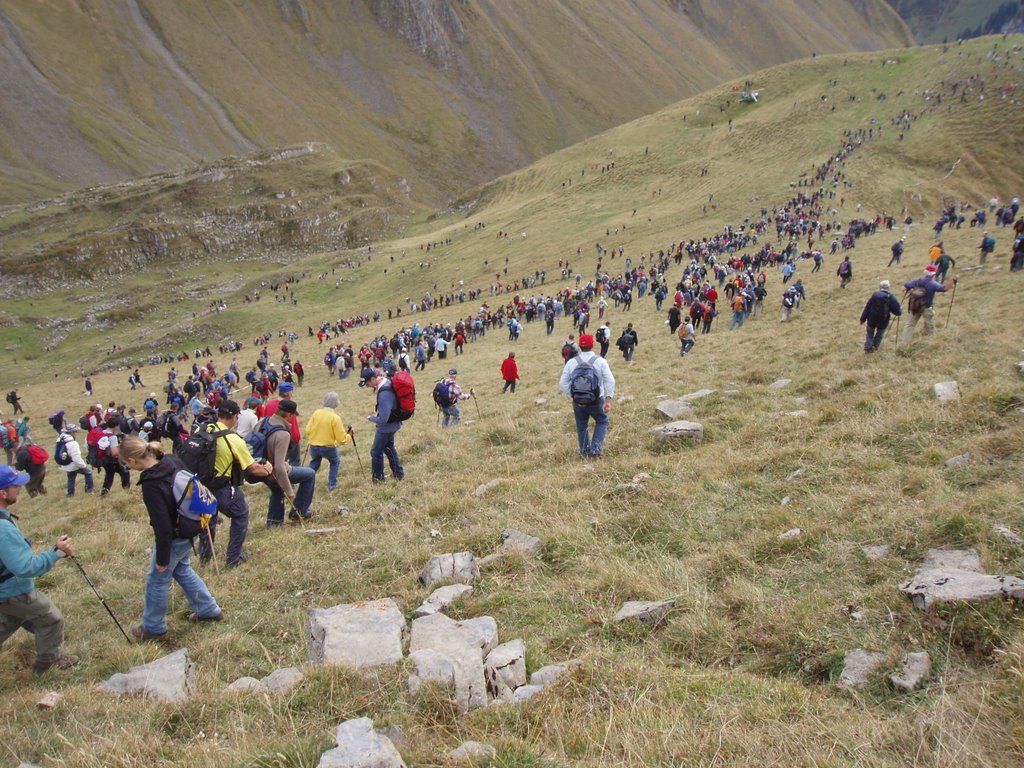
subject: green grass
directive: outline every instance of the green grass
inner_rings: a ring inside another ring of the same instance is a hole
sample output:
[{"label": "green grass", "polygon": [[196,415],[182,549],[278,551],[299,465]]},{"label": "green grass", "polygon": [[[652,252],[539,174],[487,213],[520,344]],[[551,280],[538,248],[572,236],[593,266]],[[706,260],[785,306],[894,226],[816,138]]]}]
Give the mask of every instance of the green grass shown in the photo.
[{"label": "green grass", "polygon": [[[547,269],[546,291],[569,284],[558,279],[558,258],[589,275],[594,242],[621,245],[633,260],[678,238],[704,236],[791,195],[789,183],[834,152],[843,130],[922,105],[915,93],[978,68],[924,47],[886,55],[903,61],[889,72],[875,56],[825,57],[756,74],[767,85],[762,104],[716,112],[727,90],[705,94],[557,154],[465,198],[483,200],[471,213],[410,221],[402,237],[359,252],[308,253],[297,260],[203,260],[195,287],[231,286],[228,313],[192,320],[189,313],[219,294],[159,302],[157,273],[136,275],[137,297],[103,311],[130,316],[135,302],[150,306],[147,317],[96,331],[74,326],[67,340],[45,355],[23,325],[0,327],[0,343],[19,345],[8,380],[19,384],[38,436],[48,436],[44,416],[57,407],[84,408],[77,367],[117,362],[100,350],[116,339],[137,354],[154,346],[176,349],[265,330],[296,329],[308,380],[297,399],[306,418],[329,388],[340,391],[342,419],[354,425],[363,467],[347,448],[338,491],[317,490],[317,525],[339,527],[334,536],[311,538],[295,528],[264,531],[265,491],[251,493],[253,563],[234,571],[201,569],[228,618],[218,626],[191,626],[180,594],[172,597],[169,632],[198,661],[197,697],[179,707],[99,696],[96,682],[164,652],[153,646],[127,646],[75,571],[63,564],[39,582],[67,616],[67,646],[84,658],[75,671],[38,680],[26,669],[33,650],[24,632],[4,645],[2,742],[11,761],[92,766],[315,765],[340,720],[367,715],[379,725],[399,724],[409,738],[408,765],[437,765],[463,739],[486,741],[498,749],[497,765],[1014,766],[1024,759],[1019,709],[1024,689],[1024,636],[1019,605],[951,606],[923,615],[897,590],[932,546],[974,545],[989,573],[1024,574],[1024,553],[991,532],[996,524],[1024,531],[1019,489],[1024,429],[1021,328],[1008,320],[1020,300],[1016,277],[1005,272],[1008,235],[999,229],[996,265],[968,273],[980,233],[965,227],[943,237],[963,275],[947,326],[948,295],[939,299],[938,333],[865,358],[857,316],[882,276],[897,284],[920,273],[938,200],[947,195],[973,202],[1016,195],[1024,178],[1008,148],[1021,145],[1017,105],[995,98],[922,117],[902,142],[889,131],[851,156],[839,219],[901,209],[906,189],[921,194],[903,266],[885,269],[895,232],[858,240],[854,284],[840,291],[832,256],[817,275],[799,267],[810,297],[786,327],[777,322],[781,278],[772,272],[764,316],[731,333],[723,320],[682,360],[649,298],[635,303],[630,317],[609,309],[615,331],[631,320],[642,338],[635,366],[610,359],[619,384],[605,458],[589,466],[578,461],[570,409],[556,389],[564,319],[550,339],[534,324],[515,348],[524,380],[516,395],[500,395],[498,366],[510,347],[503,331],[491,332],[456,360],[461,380],[478,391],[461,427],[441,432],[425,392],[444,366],[434,361],[418,379],[421,409],[397,437],[408,474],[403,484],[371,487],[366,477],[370,396],[349,382],[327,379],[306,324],[400,305],[436,284],[486,288],[507,255],[510,276]],[[508,526],[540,537],[548,544],[542,557],[488,567],[453,617],[494,616],[502,639],[523,638],[529,669],[577,657],[584,665],[525,706],[488,708],[460,717],[441,689],[410,701],[404,665],[367,674],[304,667],[308,679],[283,701],[223,693],[235,678],[304,663],[307,609],[392,596],[409,615],[426,594],[415,578],[432,552],[491,552]],[[49,497],[18,502],[24,531],[40,548],[68,530],[93,578],[124,623],[137,622],[152,536],[137,491],[63,501],[52,466]],[[650,437],[658,395],[674,397],[705,387],[718,392],[693,404],[706,436],[701,444],[663,446]],[[317,272],[355,261],[324,282],[303,278],[296,309],[265,300],[242,308],[237,299],[266,276]],[[929,650],[937,674],[923,691],[899,695],[885,681],[907,650]],[[848,649],[881,650],[887,661],[863,691],[842,692],[833,685]],[[678,603],[664,623],[652,629],[613,627],[609,621],[624,600],[671,598]],[[65,292],[4,303],[11,317],[84,316],[87,305]],[[1015,138],[969,174],[945,175],[957,156],[986,156],[986,124],[1000,124]],[[133,401],[122,372],[95,374],[96,401]],[[935,381],[958,379],[962,401],[940,406],[930,392]],[[836,79],[863,101],[819,101],[826,82]],[[468,303],[416,317],[448,323],[477,309]],[[55,712],[38,711],[33,704],[50,687],[67,696]],[[616,487],[643,470],[652,477],[630,496]],[[398,328],[394,320],[353,332],[352,341]],[[869,562],[861,546],[891,543],[889,556]],[[142,368],[148,390],[163,378],[163,366]],[[947,470],[944,459],[969,451],[971,464]],[[427,254],[419,246],[448,236],[454,243]],[[471,491],[494,477],[502,482],[479,499]],[[87,291],[97,305],[110,295],[98,284]],[[701,205],[713,191],[720,206],[704,216]],[[871,102],[871,87],[885,87],[888,100]],[[777,535],[796,526],[803,536],[780,542]],[[985,40],[963,46],[973,54],[992,46]],[[768,389],[780,377],[794,380],[785,390]],[[617,168],[601,176],[611,148]],[[379,515],[394,500],[401,514]],[[805,418],[776,416],[802,408]]]}]

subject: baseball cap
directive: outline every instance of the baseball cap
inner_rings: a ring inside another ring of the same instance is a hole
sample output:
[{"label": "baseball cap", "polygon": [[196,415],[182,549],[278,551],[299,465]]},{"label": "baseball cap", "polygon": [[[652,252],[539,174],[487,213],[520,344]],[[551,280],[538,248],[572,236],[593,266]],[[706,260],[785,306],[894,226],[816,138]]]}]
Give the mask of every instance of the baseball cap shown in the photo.
[{"label": "baseball cap", "polygon": [[374,378],[378,375],[374,368],[363,368],[360,374],[360,381],[358,385],[360,387],[364,387],[367,385],[368,381]]},{"label": "baseball cap", "polygon": [[451,368],[448,372],[450,376],[454,376],[458,375],[458,370],[455,368]]},{"label": "baseball cap", "polygon": [[0,466],[0,490],[13,486],[23,486],[28,482],[30,478],[28,474],[23,472],[18,472],[9,465],[4,464]]},{"label": "baseball cap", "polygon": [[293,415],[298,413],[297,404],[294,400],[280,400],[278,407],[278,412],[291,414]]},{"label": "baseball cap", "polygon": [[237,402],[229,399],[220,403],[217,409],[218,415],[232,416],[240,414],[241,408]]},{"label": "baseball cap", "polygon": [[937,268],[935,265],[929,264],[924,269],[925,273],[933,274],[937,272]]},{"label": "baseball cap", "polygon": [[580,349],[592,349],[595,343],[593,335],[589,334],[584,334],[579,337],[578,342]]}]

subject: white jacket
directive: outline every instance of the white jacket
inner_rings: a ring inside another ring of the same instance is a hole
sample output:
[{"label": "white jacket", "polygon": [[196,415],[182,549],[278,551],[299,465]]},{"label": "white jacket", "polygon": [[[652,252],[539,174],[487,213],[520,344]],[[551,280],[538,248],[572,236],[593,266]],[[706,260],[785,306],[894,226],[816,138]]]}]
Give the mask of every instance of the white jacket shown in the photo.
[{"label": "white jacket", "polygon": [[66,452],[71,459],[71,463],[64,465],[60,465],[60,469],[68,473],[78,470],[90,470],[82,455],[81,448],[72,434],[64,432],[58,437],[58,441],[66,444]]}]

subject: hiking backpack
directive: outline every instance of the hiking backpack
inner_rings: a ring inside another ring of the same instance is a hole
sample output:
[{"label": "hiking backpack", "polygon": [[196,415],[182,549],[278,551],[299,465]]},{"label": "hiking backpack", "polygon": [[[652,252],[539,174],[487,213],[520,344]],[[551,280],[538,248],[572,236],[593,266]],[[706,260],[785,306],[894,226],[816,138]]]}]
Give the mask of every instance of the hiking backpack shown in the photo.
[{"label": "hiking backpack", "polygon": [[54,457],[53,457],[56,464],[60,466],[67,466],[72,463],[72,459],[67,449],[67,445],[66,441],[62,439],[58,439],[55,444]]},{"label": "hiking backpack", "polygon": [[[178,450],[178,456],[187,470],[197,476],[204,485],[214,487],[216,452],[216,442],[219,437],[229,434],[231,430],[225,429],[217,429],[210,431],[202,429],[192,433],[187,439],[183,440]],[[232,470],[232,484],[234,480],[234,464]]]},{"label": "hiking backpack", "polygon": [[839,276],[847,276],[850,272],[850,262],[845,260],[839,265]]},{"label": "hiking backpack", "polygon": [[37,465],[44,465],[50,458],[49,453],[39,446],[30,443],[27,447],[28,453],[32,464]]},{"label": "hiking backpack", "polygon": [[87,451],[87,463],[91,466],[97,468],[101,468],[105,461],[107,455],[105,450],[98,448],[98,441],[104,436],[103,430],[97,427],[89,430],[86,437]]},{"label": "hiking backpack", "polygon": [[585,406],[596,403],[600,397],[600,379],[592,363],[579,356],[576,366],[570,375],[569,384],[569,392],[574,404]]},{"label": "hiking backpack", "polygon": [[604,326],[598,328],[595,337],[596,341],[601,344],[604,344],[608,342],[608,336],[607,331]]},{"label": "hiking backpack", "polygon": [[211,520],[215,518],[217,513],[217,501],[214,495],[200,480],[198,475],[187,470],[177,470],[172,485],[177,515],[175,530],[178,537],[190,539],[209,527]]},{"label": "hiking backpack", "polygon": [[18,441],[16,429],[10,425],[0,425],[0,434],[4,448],[12,448],[16,446]]},{"label": "hiking backpack", "polygon": [[280,425],[270,425],[268,416],[260,421],[255,429],[248,435],[244,438],[247,447],[255,460],[259,462],[266,459],[266,447],[269,436],[279,431],[287,431],[285,427]]},{"label": "hiking backpack", "polygon": [[917,285],[909,289],[907,293],[907,308],[910,313],[916,315],[921,314],[927,307],[927,288],[922,285]]},{"label": "hiking backpack", "polygon": [[392,410],[389,421],[404,421],[414,416],[415,406],[415,386],[411,374],[407,371],[397,371],[390,378],[392,388],[396,396],[396,406]]},{"label": "hiking backpack", "polygon": [[561,352],[564,361],[568,362],[567,361],[572,358],[576,356],[577,352],[574,346],[571,342],[566,342],[563,346]]},{"label": "hiking backpack", "polygon": [[456,399],[453,395],[452,390],[450,386],[451,382],[447,379],[441,379],[436,382],[432,392],[432,396],[435,403],[439,408],[444,408],[449,407],[454,404]]},{"label": "hiking backpack", "polygon": [[79,424],[80,428],[86,431],[90,430],[92,427],[90,421],[89,414],[81,416],[79,420]]}]

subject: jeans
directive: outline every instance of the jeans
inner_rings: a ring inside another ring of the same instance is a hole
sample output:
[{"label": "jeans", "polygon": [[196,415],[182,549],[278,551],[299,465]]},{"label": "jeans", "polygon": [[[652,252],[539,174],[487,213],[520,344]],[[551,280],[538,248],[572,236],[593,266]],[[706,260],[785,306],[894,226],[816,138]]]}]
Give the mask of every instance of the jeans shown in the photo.
[{"label": "jeans", "polygon": [[[303,519],[311,515],[309,508],[312,500],[315,487],[316,473],[312,468],[300,466],[292,466],[287,476],[295,491],[295,496],[293,502],[294,509]],[[275,485],[270,485],[270,495],[267,520],[267,524],[284,523],[285,499],[283,491]]]},{"label": "jeans", "polygon": [[[608,414],[603,411],[604,398],[599,398],[596,402],[589,405],[580,405],[574,403],[573,408],[576,425],[580,455],[584,457],[601,455],[609,421]],[[594,428],[592,436],[588,435],[589,418],[594,420]]]},{"label": "jeans", "polygon": [[36,646],[36,665],[50,664],[58,658],[63,640],[63,631],[64,619],[60,611],[47,597],[44,593],[35,590],[31,592],[0,600],[0,647],[12,635],[23,626],[34,634]]},{"label": "jeans", "polygon": [[167,630],[166,617],[170,584],[172,577],[180,585],[191,608],[199,618],[210,618],[220,613],[220,608],[202,579],[191,567],[190,558],[192,547],[192,539],[174,538],[171,543],[170,558],[165,571],[161,573],[156,568],[156,551],[154,547],[149,571],[147,575],[141,626],[148,633],[156,635],[164,634]]},{"label": "jeans", "polygon": [[74,496],[75,492],[76,480],[77,475],[81,474],[84,478],[85,492],[89,493],[93,491],[93,474],[90,468],[84,469],[77,469],[66,473],[67,477],[67,496]]},{"label": "jeans", "polygon": [[884,335],[887,328],[887,324],[882,326],[874,326],[868,322],[866,333],[866,338],[863,351],[868,352],[874,350],[878,350],[882,344]]},{"label": "jeans", "polygon": [[328,490],[332,490],[337,487],[340,464],[339,449],[335,446],[324,446],[308,445],[310,457],[309,467],[315,473],[319,470],[322,460],[326,459],[329,464],[329,473],[327,486]]},{"label": "jeans", "polygon": [[393,475],[397,479],[403,479],[405,474],[395,447],[395,432],[384,432],[378,429],[375,434],[373,443],[370,448],[372,479],[379,482],[385,480],[384,469],[384,459],[386,455]]},{"label": "jeans", "polygon": [[516,380],[505,380],[502,392],[503,393],[507,391],[515,392],[516,386]]},{"label": "jeans", "polygon": [[459,424],[461,420],[461,410],[457,404],[454,404],[440,409],[443,415],[442,428]]},{"label": "jeans", "polygon": [[732,320],[730,325],[730,329],[743,325],[745,318],[743,310],[734,310]]},{"label": "jeans", "polygon": [[623,356],[625,361],[632,361],[635,352],[636,346],[631,344],[626,346],[623,350]]},{"label": "jeans", "polygon": [[211,542],[215,542],[218,524],[221,514],[231,519],[231,524],[226,559],[228,565],[234,565],[242,560],[243,545],[246,537],[248,528],[249,508],[242,488],[229,485],[214,491],[218,504],[218,515],[213,518],[208,529],[210,536],[200,535],[199,548],[201,559],[206,560],[213,556]]}]

